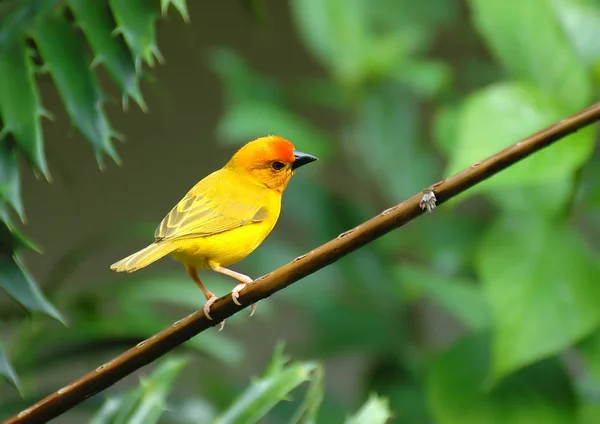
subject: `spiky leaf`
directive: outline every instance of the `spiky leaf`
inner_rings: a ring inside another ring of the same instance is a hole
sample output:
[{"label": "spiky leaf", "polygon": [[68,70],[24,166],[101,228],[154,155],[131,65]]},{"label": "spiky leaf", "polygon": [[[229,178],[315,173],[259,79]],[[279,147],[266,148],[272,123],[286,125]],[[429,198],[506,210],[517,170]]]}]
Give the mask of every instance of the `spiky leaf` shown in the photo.
[{"label": "spiky leaf", "polygon": [[69,0],[68,3],[79,25],[82,29],[95,54],[94,63],[100,62],[104,64],[123,93],[124,107],[128,96],[132,97],[143,110],[147,109],[140,90],[139,81],[131,55],[122,39],[113,34],[114,29],[113,18],[107,5],[103,2],[80,0]]},{"label": "spiky leaf", "polygon": [[123,34],[124,38],[135,57],[136,69],[139,73],[141,69],[141,60],[144,60],[148,65],[153,66],[155,57],[161,62],[162,58],[156,43],[156,35],[154,23],[158,15],[157,11],[152,7],[152,3],[145,0],[132,0],[128,1],[116,0],[109,0],[110,6],[118,26],[117,31]]},{"label": "spiky leaf", "polygon": [[8,357],[5,351],[4,347],[0,340],[0,376],[4,377],[8,382],[18,389],[19,387],[19,381],[17,376],[9,361]]},{"label": "spiky leaf", "polygon": [[54,80],[58,91],[64,102],[68,113],[74,123],[92,144],[98,159],[100,166],[102,166],[102,158],[105,153],[118,162],[118,157],[111,140],[113,134],[106,115],[103,109],[103,96],[97,79],[94,73],[90,72],[86,51],[74,27],[60,14],[53,14],[36,21],[36,25],[31,29],[31,34],[38,48],[47,68]]},{"label": "spiky leaf", "polygon": [[143,379],[138,387],[130,391],[124,396],[118,399],[108,399],[100,410],[90,422],[94,424],[102,424],[106,423],[115,424],[154,424],[159,420],[165,410],[165,402],[178,374],[187,363],[187,359],[178,357],[166,357],[157,367],[147,379]]},{"label": "spiky leaf", "polygon": [[0,288],[4,289],[6,292],[30,312],[39,311],[64,323],[64,319],[60,313],[45,297],[39,288],[16,256],[12,258],[3,254],[0,257]]},{"label": "spiky leaf", "polygon": [[314,372],[303,404],[299,407],[290,423],[303,424],[316,424],[317,422],[318,413],[324,397],[324,372],[322,367],[317,367]]},{"label": "spiky leaf", "polygon": [[283,345],[281,344],[276,348],[271,362],[267,367],[262,377],[254,381],[246,391],[220,416],[215,420],[215,424],[237,424],[258,422],[278,403],[286,398],[289,393],[304,382],[314,377],[314,373],[320,366],[313,362],[297,362],[286,364],[287,360],[283,355]]},{"label": "spiky leaf", "polygon": [[[20,183],[17,158],[15,149],[11,147],[8,140],[0,141],[0,203],[12,207],[19,215],[24,220],[24,209],[20,192]],[[2,220],[9,222],[8,209],[3,207]]]},{"label": "spiky leaf", "polygon": [[0,143],[6,143],[5,138],[10,135],[32,165],[49,179],[49,173],[43,149],[43,141],[40,121],[42,110],[38,91],[34,81],[32,64],[24,38],[17,42],[4,44],[0,49],[0,114],[4,126],[0,134]]},{"label": "spiky leaf", "polygon": [[186,0],[161,0],[161,11],[163,15],[167,15],[166,14],[171,3],[178,10],[185,22],[189,22],[189,15],[187,9]]}]

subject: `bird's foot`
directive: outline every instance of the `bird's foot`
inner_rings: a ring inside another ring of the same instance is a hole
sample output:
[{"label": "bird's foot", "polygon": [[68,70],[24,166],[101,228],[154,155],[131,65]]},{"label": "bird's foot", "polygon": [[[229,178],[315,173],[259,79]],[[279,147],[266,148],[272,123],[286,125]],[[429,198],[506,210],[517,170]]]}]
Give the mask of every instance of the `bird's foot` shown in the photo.
[{"label": "bird's foot", "polygon": [[[245,289],[248,285],[253,283],[252,279],[246,276],[245,275],[243,281],[240,277],[240,283],[236,286],[235,286],[231,292],[232,298],[235,304],[241,306],[241,304],[238,299],[239,299],[239,295],[241,291]],[[256,309],[256,305],[255,303],[251,305],[251,312],[250,316],[254,315]]]},{"label": "bird's foot", "polygon": [[[215,295],[211,293],[210,297],[207,300],[203,307],[203,311],[205,315],[209,320],[210,320],[214,319],[210,316],[210,308],[214,302],[218,299]],[[225,322],[224,320],[220,322],[218,331],[221,331],[224,326]]]},{"label": "bird's foot", "polygon": [[210,308],[212,305],[217,299],[215,295],[211,293],[211,296],[207,298],[206,302],[203,306],[203,310],[206,317],[210,320],[212,320],[212,318],[210,315]]}]

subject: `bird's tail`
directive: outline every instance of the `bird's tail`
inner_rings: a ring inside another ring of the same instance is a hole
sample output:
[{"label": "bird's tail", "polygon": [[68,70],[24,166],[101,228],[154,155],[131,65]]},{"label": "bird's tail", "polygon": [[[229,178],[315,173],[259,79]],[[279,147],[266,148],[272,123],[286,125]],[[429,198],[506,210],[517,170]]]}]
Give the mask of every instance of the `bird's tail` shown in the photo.
[{"label": "bird's tail", "polygon": [[145,248],[111,265],[110,268],[118,272],[134,272],[144,267],[173,252],[176,248],[172,243],[153,243]]}]

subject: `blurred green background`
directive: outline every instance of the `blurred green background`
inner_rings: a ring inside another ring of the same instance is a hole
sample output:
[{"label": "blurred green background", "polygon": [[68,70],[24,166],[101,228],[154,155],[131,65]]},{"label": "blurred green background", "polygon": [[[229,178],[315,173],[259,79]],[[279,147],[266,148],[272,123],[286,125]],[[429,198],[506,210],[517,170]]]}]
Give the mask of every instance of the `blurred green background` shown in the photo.
[{"label": "blurred green background", "polygon": [[[179,264],[166,259],[133,275],[114,275],[107,266],[148,243],[158,222],[195,182],[220,167],[241,143],[262,135],[278,133],[322,160],[296,174],[285,194],[280,222],[261,248],[233,268],[257,278],[440,180],[596,101],[600,85],[600,0],[255,0],[204,2],[128,0],[2,0],[0,12],[0,289],[0,368],[0,419],[9,416],[198,308],[205,300]],[[600,155],[596,128],[586,128],[505,171],[414,222],[260,303],[255,318],[242,313],[230,319],[222,333],[210,328],[175,351],[56,419],[56,423],[256,423],[370,423],[600,423]],[[235,284],[206,271],[200,277],[220,296]]]}]

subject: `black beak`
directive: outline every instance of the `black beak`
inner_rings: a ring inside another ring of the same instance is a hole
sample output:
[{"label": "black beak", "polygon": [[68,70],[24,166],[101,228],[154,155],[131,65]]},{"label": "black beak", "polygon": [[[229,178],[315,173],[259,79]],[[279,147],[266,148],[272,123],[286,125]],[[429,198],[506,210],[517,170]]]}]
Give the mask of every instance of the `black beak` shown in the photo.
[{"label": "black beak", "polygon": [[312,162],[318,160],[318,158],[312,155],[298,151],[295,150],[293,151],[295,159],[291,166],[292,170],[294,170],[304,165]]}]

